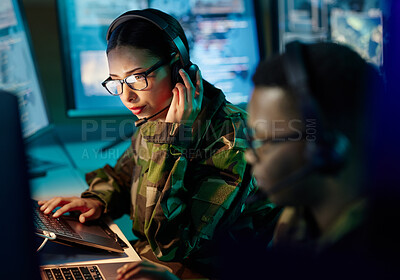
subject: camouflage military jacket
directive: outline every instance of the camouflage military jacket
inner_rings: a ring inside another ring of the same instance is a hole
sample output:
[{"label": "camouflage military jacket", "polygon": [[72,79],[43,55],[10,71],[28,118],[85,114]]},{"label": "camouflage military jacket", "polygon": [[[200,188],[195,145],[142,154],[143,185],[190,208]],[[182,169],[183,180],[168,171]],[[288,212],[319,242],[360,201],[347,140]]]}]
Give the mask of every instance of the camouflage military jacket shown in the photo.
[{"label": "camouflage military jacket", "polygon": [[[81,197],[96,197],[105,204],[105,211],[117,216],[128,213],[133,221],[133,233],[142,240],[147,240],[157,258],[163,261],[183,260],[195,252],[202,249],[204,243],[213,238],[216,228],[222,224],[234,223],[237,218],[237,213],[241,214],[245,211],[244,200],[255,188],[251,183],[241,187],[246,164],[244,157],[246,143],[243,130],[246,112],[226,102],[225,97],[220,90],[209,85],[204,89],[210,92],[204,96],[202,109],[192,128],[179,123],[169,123],[157,121],[150,121],[141,126],[132,138],[132,144],[119,159],[115,167],[107,166],[86,175],[89,186],[89,191],[83,193]],[[239,193],[244,199],[238,199]],[[234,208],[240,210],[235,212]]]}]

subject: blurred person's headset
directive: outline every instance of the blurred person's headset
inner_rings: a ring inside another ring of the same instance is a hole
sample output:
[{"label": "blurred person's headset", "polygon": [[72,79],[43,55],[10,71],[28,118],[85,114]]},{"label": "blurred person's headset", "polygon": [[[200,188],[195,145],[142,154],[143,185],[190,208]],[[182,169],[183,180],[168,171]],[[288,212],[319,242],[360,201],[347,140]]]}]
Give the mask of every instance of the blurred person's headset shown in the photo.
[{"label": "blurred person's headset", "polygon": [[174,31],[166,21],[159,16],[149,10],[133,10],[125,13],[121,15],[112,22],[108,28],[106,38],[108,43],[110,38],[113,31],[120,25],[130,20],[135,19],[142,19],[147,21],[153,24],[163,31],[173,43],[178,51],[180,59],[171,65],[171,70],[172,84],[174,85],[179,82],[184,83],[178,71],[183,68],[189,76],[194,85],[196,81],[196,73],[198,69],[197,65],[193,64],[190,60],[189,56],[189,52],[186,47],[181,38]]},{"label": "blurred person's headset", "polygon": [[[327,129],[324,123],[323,115],[320,111],[318,104],[312,96],[310,88],[309,79],[304,56],[304,45],[297,41],[286,44],[286,56],[284,60],[284,69],[289,86],[293,93],[299,105],[302,114],[303,122],[305,126],[308,120],[315,124],[315,135],[315,141],[307,141],[306,155],[311,164],[310,169],[319,171],[324,174],[337,174],[344,165],[348,156],[349,148],[350,144],[346,136],[342,133],[338,131],[334,131]],[[306,133],[306,126],[303,132]]]}]

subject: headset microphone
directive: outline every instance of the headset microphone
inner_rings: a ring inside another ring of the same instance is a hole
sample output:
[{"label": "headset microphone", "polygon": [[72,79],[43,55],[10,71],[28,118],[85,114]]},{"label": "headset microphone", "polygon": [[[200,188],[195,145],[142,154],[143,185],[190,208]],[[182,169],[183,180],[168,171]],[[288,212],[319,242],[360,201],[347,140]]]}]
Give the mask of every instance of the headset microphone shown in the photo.
[{"label": "headset microphone", "polygon": [[143,118],[136,121],[135,122],[135,127],[138,127],[144,124],[154,117],[158,115],[164,111],[171,106],[170,105],[170,104],[158,112],[148,117]]},{"label": "headset microphone", "polygon": [[[132,131],[123,137],[122,137],[111,143],[102,148],[101,147],[101,152],[103,152],[109,149],[123,141],[125,137],[131,137],[133,134],[135,130]],[[135,122],[135,127],[138,127],[149,121],[152,118],[163,112],[165,110],[171,106],[169,105],[163,109],[155,114],[151,116],[140,119]]]}]

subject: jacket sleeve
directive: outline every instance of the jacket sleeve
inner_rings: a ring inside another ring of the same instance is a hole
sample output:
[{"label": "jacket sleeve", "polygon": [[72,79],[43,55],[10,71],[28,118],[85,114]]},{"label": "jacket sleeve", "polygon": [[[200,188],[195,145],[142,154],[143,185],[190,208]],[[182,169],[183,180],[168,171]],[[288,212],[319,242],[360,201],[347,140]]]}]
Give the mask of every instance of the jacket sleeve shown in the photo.
[{"label": "jacket sleeve", "polygon": [[[235,123],[231,118],[227,118],[213,126],[213,135],[204,141],[207,145],[195,150],[189,148],[191,140],[191,130],[183,125],[177,124],[157,122],[149,122],[141,130],[142,136],[147,142],[147,148],[152,156],[146,183],[147,188],[145,234],[154,253],[161,261],[179,261],[200,250],[205,242],[213,238],[216,228],[224,220],[226,211],[232,207],[241,185],[246,165],[244,157],[245,143],[244,139],[238,137],[238,130],[243,129],[242,125]],[[202,160],[198,161],[192,161],[199,155]]]},{"label": "jacket sleeve", "polygon": [[135,142],[135,136],[132,139],[132,144],[123,154],[118,160],[114,168],[107,164],[102,168],[101,168],[86,174],[86,180],[89,185],[89,189],[81,194],[81,198],[95,198],[103,202],[105,206],[105,213],[109,213],[112,218],[117,218],[125,214],[129,214],[131,205],[130,194],[130,187],[135,163],[134,162],[134,158],[135,150],[133,146]]}]

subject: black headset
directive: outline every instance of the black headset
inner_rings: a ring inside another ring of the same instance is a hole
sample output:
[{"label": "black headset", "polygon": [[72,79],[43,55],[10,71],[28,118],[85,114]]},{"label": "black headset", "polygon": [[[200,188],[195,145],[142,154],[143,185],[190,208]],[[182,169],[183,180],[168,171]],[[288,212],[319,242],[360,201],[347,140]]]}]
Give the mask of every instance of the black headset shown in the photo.
[{"label": "black headset", "polygon": [[284,60],[284,69],[288,83],[296,98],[300,106],[304,123],[305,125],[309,119],[315,123],[315,141],[308,141],[307,146],[307,157],[311,161],[312,167],[325,174],[337,174],[344,165],[348,156],[349,148],[350,144],[346,136],[342,132],[328,130],[324,125],[323,117],[315,100],[312,96],[309,84],[309,80],[304,57],[304,45],[297,41],[286,44],[286,56]]},{"label": "black headset", "polygon": [[189,53],[182,40],[173,30],[166,21],[159,16],[152,12],[148,9],[145,10],[135,10],[129,11],[121,15],[112,22],[109,27],[106,36],[107,42],[110,38],[112,33],[118,26],[127,21],[134,19],[142,19],[146,20],[150,22],[165,32],[170,39],[176,47],[178,51],[180,59],[172,64],[171,69],[171,73],[172,81],[173,85],[179,82],[184,83],[178,71],[183,68],[189,76],[194,85],[196,81],[196,73],[198,69],[197,65],[193,64],[190,60]]}]

